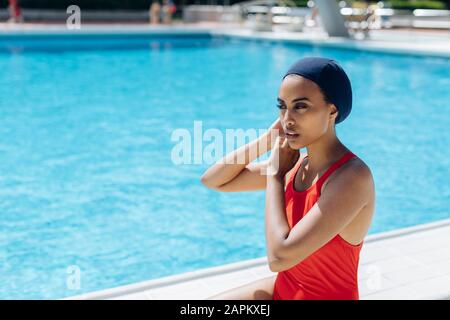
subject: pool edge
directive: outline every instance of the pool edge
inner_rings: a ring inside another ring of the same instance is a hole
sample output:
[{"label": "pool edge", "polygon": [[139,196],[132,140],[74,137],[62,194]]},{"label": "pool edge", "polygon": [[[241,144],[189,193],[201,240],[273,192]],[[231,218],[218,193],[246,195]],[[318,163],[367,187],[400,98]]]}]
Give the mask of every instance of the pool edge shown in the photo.
[{"label": "pool edge", "polygon": [[[213,267],[198,269],[194,271],[164,277],[112,288],[100,290],[78,295],[63,298],[63,300],[99,300],[113,298],[118,296],[122,296],[148,290],[200,279],[211,276],[240,271],[258,266],[263,266],[267,264],[267,260],[265,256],[263,257],[246,260]],[[450,225],[450,218],[432,222],[375,234],[369,235],[364,239],[365,243],[375,243],[380,241],[405,236],[422,232]],[[448,298],[438,295],[433,299],[446,299]]]},{"label": "pool edge", "polygon": [[[70,30],[58,25],[58,27],[0,30],[0,38],[5,38],[37,36],[97,36],[101,35],[110,36],[116,35],[120,36],[127,35],[155,36],[168,35],[187,36],[191,35],[216,36],[220,36],[239,39],[270,41],[285,43],[309,45],[330,48],[346,49],[350,50],[412,56],[424,56],[431,57],[450,58],[450,37],[442,37],[441,42],[437,42],[407,41],[406,37],[403,41],[392,39],[390,41],[377,39],[360,40],[348,38],[332,37],[322,34],[316,34],[306,35],[301,33],[289,32],[269,32],[253,31],[242,28],[236,28],[229,29],[222,27],[215,28],[200,26],[186,26],[160,27],[156,28],[152,27],[132,26],[91,26],[78,30]],[[443,43],[448,44],[443,47]]]}]

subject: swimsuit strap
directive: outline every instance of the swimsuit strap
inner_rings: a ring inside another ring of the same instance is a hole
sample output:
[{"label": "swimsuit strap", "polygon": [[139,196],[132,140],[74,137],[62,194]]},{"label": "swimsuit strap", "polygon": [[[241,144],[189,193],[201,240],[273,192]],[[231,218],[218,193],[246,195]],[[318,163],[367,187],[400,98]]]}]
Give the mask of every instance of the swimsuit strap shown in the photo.
[{"label": "swimsuit strap", "polygon": [[356,157],[356,155],[350,151],[346,153],[339,159],[331,165],[321,177],[317,180],[316,184],[318,184],[320,191],[321,185],[332,173],[349,160],[354,157]]},{"label": "swimsuit strap", "polygon": [[[350,159],[354,157],[356,157],[356,155],[350,151],[346,153],[339,159],[330,166],[326,171],[315,183],[316,184],[322,184],[326,179],[329,176],[338,168]],[[297,163],[295,168],[292,174],[291,174],[287,183],[294,183],[293,181],[304,160],[309,157],[308,156],[307,154],[302,160],[302,161]],[[322,186],[319,186],[319,190],[320,188]]]}]

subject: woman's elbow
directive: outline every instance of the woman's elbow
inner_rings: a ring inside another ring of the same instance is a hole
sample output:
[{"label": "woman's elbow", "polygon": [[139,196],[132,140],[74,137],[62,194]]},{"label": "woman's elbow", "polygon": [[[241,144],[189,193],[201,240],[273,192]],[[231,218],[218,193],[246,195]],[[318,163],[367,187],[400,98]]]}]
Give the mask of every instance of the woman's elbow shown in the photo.
[{"label": "woman's elbow", "polygon": [[200,178],[200,182],[206,187],[210,189],[217,190],[221,189],[220,188],[220,186],[214,185],[211,181],[207,176],[208,175],[203,174]]},{"label": "woman's elbow", "polygon": [[279,259],[272,259],[274,260],[269,260],[268,264],[270,271],[275,272],[280,272],[285,270],[285,268],[283,268],[283,264],[281,260]]},{"label": "woman's elbow", "polygon": [[289,269],[300,263],[303,259],[302,260],[298,259],[292,260],[294,259],[284,259],[278,258],[276,259],[271,260],[273,261],[269,261],[269,269],[273,272],[281,272]]},{"label": "woman's elbow", "polygon": [[272,272],[276,273],[281,272],[286,270],[279,264],[277,263],[272,263],[270,264],[269,265],[269,270]]},{"label": "woman's elbow", "polygon": [[208,187],[208,180],[206,176],[205,175],[204,173],[200,178],[200,182],[205,186]]},{"label": "woman's elbow", "polygon": [[211,183],[210,180],[211,180],[208,176],[208,170],[207,170],[201,175],[200,180],[200,181],[204,186],[209,187],[210,187]]}]

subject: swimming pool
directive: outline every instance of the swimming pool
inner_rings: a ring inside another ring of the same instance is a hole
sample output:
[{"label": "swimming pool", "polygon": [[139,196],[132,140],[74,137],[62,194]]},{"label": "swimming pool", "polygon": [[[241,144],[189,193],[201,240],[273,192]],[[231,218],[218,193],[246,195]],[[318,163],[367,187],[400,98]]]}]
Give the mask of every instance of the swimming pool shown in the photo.
[{"label": "swimming pool", "polygon": [[[193,131],[194,121],[202,120],[204,130],[210,128],[266,128],[278,114],[275,104],[280,77],[290,64],[302,56],[319,55],[337,59],[351,77],[354,91],[354,105],[352,113],[344,123],[337,126],[338,137],[370,166],[375,179],[377,202],[371,234],[437,220],[449,217],[450,189],[450,160],[448,125],[450,121],[450,59],[386,54],[369,52],[198,35],[194,37],[117,37],[68,40],[61,35],[56,41],[50,37],[38,39],[0,39],[0,148],[2,155],[0,166],[0,298],[20,299],[60,298],[265,255],[264,222],[264,192],[238,193],[217,193],[202,186],[199,179],[208,164],[175,165],[171,162],[172,132],[180,127]],[[68,285],[71,265],[80,270],[79,289]]]}]

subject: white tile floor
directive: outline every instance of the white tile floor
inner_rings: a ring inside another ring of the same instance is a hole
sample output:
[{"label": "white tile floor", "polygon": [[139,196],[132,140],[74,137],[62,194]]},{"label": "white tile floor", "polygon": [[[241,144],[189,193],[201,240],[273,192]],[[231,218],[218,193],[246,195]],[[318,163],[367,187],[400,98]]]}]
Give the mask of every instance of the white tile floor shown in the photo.
[{"label": "white tile floor", "polygon": [[[360,299],[450,299],[450,219],[437,222],[370,236],[366,238],[364,246],[362,250],[358,276],[359,280]],[[70,299],[203,299],[226,290],[266,277],[277,275],[269,270],[264,256],[260,258],[168,277],[73,297]]]}]

